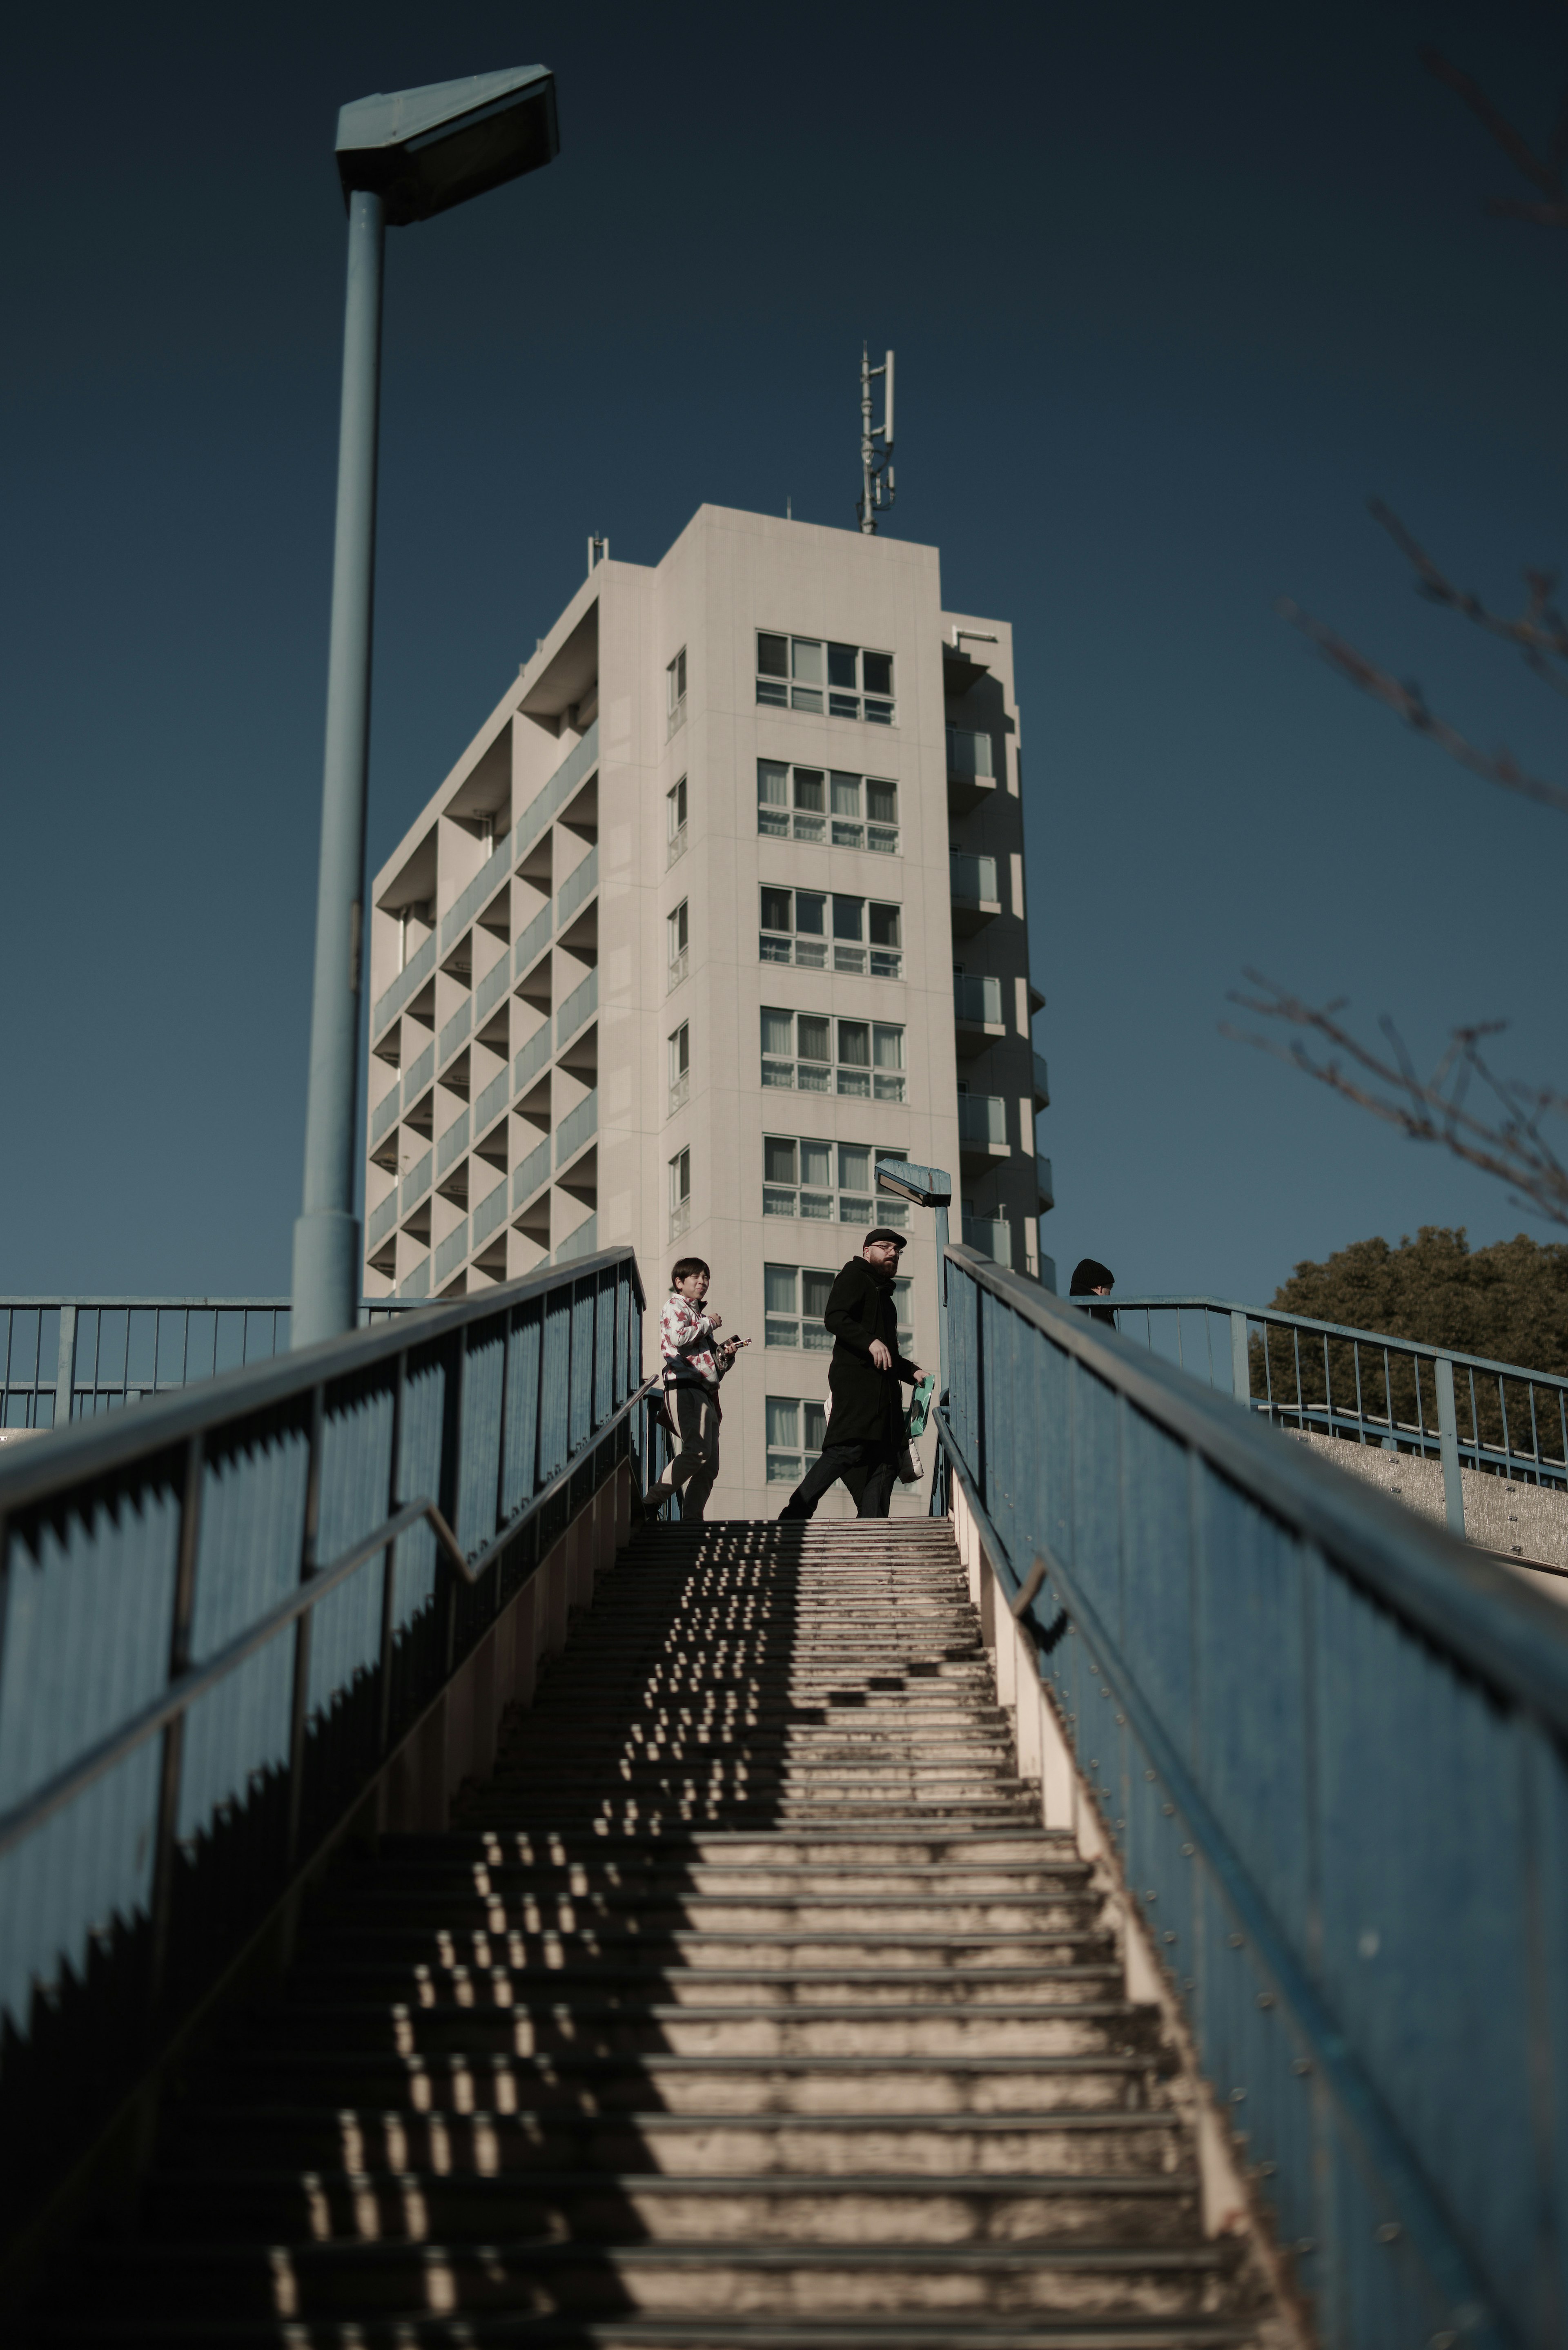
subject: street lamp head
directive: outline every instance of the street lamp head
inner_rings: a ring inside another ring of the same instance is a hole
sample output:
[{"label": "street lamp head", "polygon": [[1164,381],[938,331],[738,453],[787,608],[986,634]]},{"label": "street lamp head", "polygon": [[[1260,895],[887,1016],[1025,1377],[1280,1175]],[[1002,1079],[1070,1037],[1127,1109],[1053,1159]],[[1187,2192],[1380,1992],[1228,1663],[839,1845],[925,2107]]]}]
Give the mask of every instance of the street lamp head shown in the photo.
[{"label": "street lamp head", "polygon": [[337,120],[337,157],[346,203],[357,190],[380,195],[388,226],[420,222],[550,162],[559,150],[556,89],[551,69],[534,65],[365,98],[344,106]]},{"label": "street lamp head", "polygon": [[951,1178],[946,1170],[886,1159],[876,1163],[877,1190],[890,1192],[927,1208],[946,1208],[951,1201]]}]

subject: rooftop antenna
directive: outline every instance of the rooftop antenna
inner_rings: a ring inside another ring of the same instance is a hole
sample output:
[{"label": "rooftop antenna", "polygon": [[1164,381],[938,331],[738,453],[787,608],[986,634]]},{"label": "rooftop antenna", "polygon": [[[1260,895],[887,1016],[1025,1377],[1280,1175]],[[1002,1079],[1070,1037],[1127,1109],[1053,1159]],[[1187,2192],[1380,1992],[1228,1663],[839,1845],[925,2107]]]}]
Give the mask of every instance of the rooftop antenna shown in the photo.
[{"label": "rooftop antenna", "polygon": [[[861,452],[863,488],[857,510],[862,535],[876,535],[876,514],[895,503],[895,481],[892,455],[894,442],[894,352],[888,349],[883,364],[873,368],[869,363],[867,347],[863,344],[861,376]],[[872,380],[879,375],[885,378],[884,421],[878,426],[872,423]],[[876,444],[878,434],[884,443],[879,452]]]},{"label": "rooftop antenna", "polygon": [[609,544],[607,536],[589,535],[587,538],[587,569],[590,574],[599,562],[607,560],[609,553]]}]

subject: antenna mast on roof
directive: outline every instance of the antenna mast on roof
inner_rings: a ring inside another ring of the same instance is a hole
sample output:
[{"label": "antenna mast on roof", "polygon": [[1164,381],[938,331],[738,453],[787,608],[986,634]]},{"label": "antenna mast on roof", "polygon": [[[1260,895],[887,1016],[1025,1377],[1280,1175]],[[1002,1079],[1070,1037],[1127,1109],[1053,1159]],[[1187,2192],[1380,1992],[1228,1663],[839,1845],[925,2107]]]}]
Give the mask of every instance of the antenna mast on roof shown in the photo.
[{"label": "antenna mast on roof", "polygon": [[[881,366],[870,366],[867,348],[863,344],[861,380],[861,452],[863,488],[857,510],[862,535],[876,535],[876,514],[895,503],[895,481],[892,455],[894,442],[894,352],[888,350]],[[872,380],[879,375],[885,378],[884,421],[878,426],[872,423]],[[879,452],[875,445],[879,435],[883,444]]]}]

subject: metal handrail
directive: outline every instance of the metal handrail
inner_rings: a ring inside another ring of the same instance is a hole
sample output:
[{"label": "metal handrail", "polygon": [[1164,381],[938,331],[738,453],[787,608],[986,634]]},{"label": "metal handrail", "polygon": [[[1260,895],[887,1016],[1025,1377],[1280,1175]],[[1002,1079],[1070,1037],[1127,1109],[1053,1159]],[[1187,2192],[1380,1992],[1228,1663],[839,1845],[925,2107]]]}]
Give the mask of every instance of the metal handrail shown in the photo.
[{"label": "metal handrail", "polygon": [[[153,1735],[190,1711],[191,1707],[291,1623],[306,1615],[378,1551],[389,1550],[400,1534],[422,1521],[430,1524],[443,1555],[472,1588],[533,1516],[568,1484],[581,1464],[581,1448],[548,1484],[472,1558],[464,1554],[434,1500],[423,1496],[406,1504],[275,1606],[199,1668],[187,1672],[166,1691],[40,1788],[25,1804],[0,1814],[0,1856],[4,1855]],[[593,1431],[594,1450],[660,1385],[657,1374],[630,1394],[609,1422]]]},{"label": "metal handrail", "polygon": [[[352,1814],[571,1521],[629,1453],[649,1451],[639,1355],[643,1294],[632,1252],[624,1246],[202,1381],[0,1456],[0,1993],[9,2020],[0,2075],[0,2199],[16,2218],[63,2169]],[[60,2046],[81,2046],[84,2078],[61,2070]]]},{"label": "metal handrail", "polygon": [[1203,1295],[1154,1294],[1123,1296],[1113,1292],[1105,1297],[1080,1295],[1064,1302],[1080,1310],[1108,1306],[1116,1312],[1202,1311],[1230,1315],[1243,1315],[1250,1323],[1295,1328],[1333,1338],[1389,1347],[1433,1360],[1447,1359],[1458,1367],[1568,1390],[1568,1375],[1552,1373],[1475,1356],[1424,1341],[1335,1324],[1271,1306],[1241,1305],[1238,1302]]},{"label": "metal handrail", "polygon": [[[960,1486],[1017,1615],[1033,1631],[1037,1666],[1080,1776],[1141,1908],[1218,2096],[1251,2132],[1240,2144],[1337,2350],[1383,2350],[1397,2338],[1501,2345],[1530,2339],[1532,2291],[1498,2211],[1543,2211],[1552,2199],[1533,2122],[1537,2085],[1568,2062],[1561,2014],[1532,1994],[1528,2030],[1515,2029],[1505,1952],[1528,1948],[1541,1986],[1568,1967],[1568,1918],[1545,1897],[1568,1802],[1568,1622],[1554,1603],[1146,1351],[964,1248],[948,1249],[950,1395],[937,1419],[940,1475]],[[1397,1798],[1376,1766],[1419,1736],[1418,1773]],[[1415,2004],[1426,2020],[1417,2053],[1387,2022],[1389,2000]],[[1473,2029],[1442,2033],[1464,1985]],[[1472,2105],[1496,2121],[1490,2140],[1466,2120]],[[1379,1927],[1394,1980],[1376,1982]],[[1460,1818],[1487,1833],[1458,1854]],[[1432,2112],[1458,2116],[1459,2127],[1433,2133]],[[1300,2102],[1316,2079],[1327,2100]]]}]

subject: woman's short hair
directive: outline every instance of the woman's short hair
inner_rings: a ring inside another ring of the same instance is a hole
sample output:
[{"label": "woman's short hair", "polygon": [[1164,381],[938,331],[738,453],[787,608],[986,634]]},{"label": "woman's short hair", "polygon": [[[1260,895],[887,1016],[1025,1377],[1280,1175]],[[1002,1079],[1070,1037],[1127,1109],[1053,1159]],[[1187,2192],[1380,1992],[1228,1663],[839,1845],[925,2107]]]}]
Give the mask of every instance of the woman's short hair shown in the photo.
[{"label": "woman's short hair", "polygon": [[705,1261],[694,1256],[688,1256],[678,1260],[672,1267],[670,1280],[672,1288],[677,1285],[684,1279],[696,1274],[705,1274],[711,1278],[711,1268]]}]

